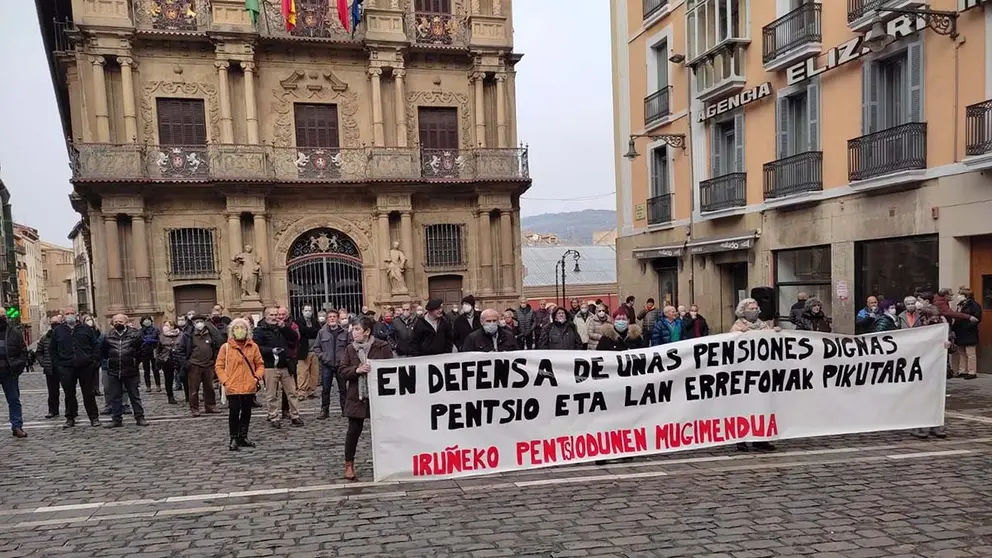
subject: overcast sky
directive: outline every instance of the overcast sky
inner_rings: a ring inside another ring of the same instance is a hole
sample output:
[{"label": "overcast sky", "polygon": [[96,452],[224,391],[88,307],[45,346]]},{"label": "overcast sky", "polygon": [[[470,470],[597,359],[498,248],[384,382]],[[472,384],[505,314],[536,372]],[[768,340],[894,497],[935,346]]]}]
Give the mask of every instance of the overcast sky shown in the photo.
[{"label": "overcast sky", "polygon": [[[597,208],[615,209],[614,192],[609,2],[602,0],[517,0],[514,4],[515,30],[515,50],[526,55],[518,66],[517,93],[519,139],[531,145],[530,166],[534,184],[521,202],[524,215]],[[72,191],[65,147],[33,1],[29,0],[0,0],[0,111],[0,175],[11,192],[14,220],[39,229],[42,239],[69,246],[66,236],[78,219],[66,197]]]}]

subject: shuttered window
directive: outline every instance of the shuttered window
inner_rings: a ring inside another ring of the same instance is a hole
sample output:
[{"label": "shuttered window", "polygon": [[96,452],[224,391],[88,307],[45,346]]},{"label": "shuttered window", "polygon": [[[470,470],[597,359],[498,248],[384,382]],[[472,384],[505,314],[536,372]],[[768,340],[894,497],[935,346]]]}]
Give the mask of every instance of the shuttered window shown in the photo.
[{"label": "shuttered window", "polygon": [[710,130],[711,150],[711,177],[715,177],[733,173],[744,172],[744,112],[739,110],[730,118],[714,123]]},{"label": "shuttered window", "polygon": [[784,95],[778,98],[776,108],[777,146],[777,153],[779,159],[811,151],[819,151],[819,132],[820,109],[819,100],[819,79],[815,78],[809,82],[805,88],[790,95]]},{"label": "shuttered window", "polygon": [[159,144],[165,146],[205,146],[207,142],[204,103],[203,99],[192,99],[158,98],[157,105]]},{"label": "shuttered window", "polygon": [[458,149],[458,135],[457,108],[425,108],[421,107],[418,111],[420,146],[429,149]]},{"label": "shuttered window", "polygon": [[668,153],[666,147],[659,147],[651,151],[651,198],[670,193],[669,174]]},{"label": "shuttered window", "polygon": [[415,0],[415,12],[451,13],[451,4],[450,0]]},{"label": "shuttered window", "polygon": [[869,134],[911,122],[924,122],[923,78],[924,80],[923,40],[917,40],[898,53],[876,60],[864,63],[862,67],[863,89],[863,134]]},{"label": "shuttered window", "polygon": [[296,145],[301,148],[334,148],[339,147],[339,134],[337,106],[332,104],[310,104],[296,103],[295,111]]}]

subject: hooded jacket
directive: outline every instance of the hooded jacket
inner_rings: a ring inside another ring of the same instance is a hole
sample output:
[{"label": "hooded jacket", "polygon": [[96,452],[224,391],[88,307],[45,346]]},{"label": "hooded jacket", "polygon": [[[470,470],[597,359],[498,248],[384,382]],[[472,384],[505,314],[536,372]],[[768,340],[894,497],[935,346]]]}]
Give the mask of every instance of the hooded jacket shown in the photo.
[{"label": "hooded jacket", "polygon": [[[822,302],[819,299],[811,297],[806,301],[804,310],[798,317],[795,324],[797,330],[812,331],[827,333],[831,333],[831,327],[823,310]],[[811,309],[816,306],[819,306],[820,310],[819,314],[814,314]]]},{"label": "hooded jacket", "polygon": [[601,338],[596,345],[595,350],[604,351],[623,351],[645,347],[645,340],[643,337],[643,329],[639,326],[635,324],[629,325],[626,331],[622,333],[618,332],[612,325],[606,324],[610,327],[603,327],[601,330]]},{"label": "hooded jacket", "polygon": [[555,321],[551,322],[547,327],[542,328],[540,339],[537,344],[538,350],[582,350],[584,347],[573,322],[567,319],[562,323]]},{"label": "hooded jacket", "polygon": [[237,341],[230,334],[228,341],[221,346],[215,364],[215,370],[218,380],[225,388],[228,395],[248,395],[256,393],[258,384],[264,377],[264,362],[259,347],[251,337],[251,328],[245,341]]}]

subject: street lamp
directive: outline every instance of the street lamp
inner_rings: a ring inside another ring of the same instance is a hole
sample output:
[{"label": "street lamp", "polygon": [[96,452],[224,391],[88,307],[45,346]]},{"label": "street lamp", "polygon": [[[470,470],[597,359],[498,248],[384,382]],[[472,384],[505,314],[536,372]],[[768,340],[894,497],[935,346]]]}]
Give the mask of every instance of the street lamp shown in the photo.
[{"label": "street lamp", "polygon": [[[580,273],[579,261],[582,255],[576,250],[570,249],[563,253],[560,259],[556,264],[556,302],[560,301],[559,306],[564,308],[566,300],[566,259],[571,256],[574,261],[573,273]],[[560,289],[561,299],[558,298],[559,292],[558,286],[560,277],[561,291]]]},{"label": "street lamp", "polygon": [[686,150],[685,139],[685,134],[664,134],[660,135],[644,134],[631,134],[629,139],[628,150],[622,157],[632,160],[636,158],[640,155],[637,151],[635,141],[638,138],[648,138],[654,141],[662,141],[673,148]]},{"label": "street lamp", "polygon": [[[913,9],[879,8],[878,13],[889,13],[901,15],[911,15],[924,20],[925,26],[931,29],[937,34],[956,39],[958,35],[956,25],[958,12],[931,10],[925,8]],[[880,52],[896,41],[896,37],[889,35],[884,25],[880,22],[876,22],[864,37],[864,44],[871,52]]]}]

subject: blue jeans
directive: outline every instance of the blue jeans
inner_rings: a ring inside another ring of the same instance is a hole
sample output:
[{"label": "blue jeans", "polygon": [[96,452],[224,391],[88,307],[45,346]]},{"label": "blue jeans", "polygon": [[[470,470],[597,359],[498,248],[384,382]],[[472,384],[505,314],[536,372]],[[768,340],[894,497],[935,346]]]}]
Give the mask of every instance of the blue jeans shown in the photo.
[{"label": "blue jeans", "polygon": [[346,386],[341,380],[335,369],[334,371],[321,364],[321,408],[322,412],[329,411],[332,381],[336,380],[338,384],[339,400],[340,409],[342,414],[346,397]]},{"label": "blue jeans", "polygon": [[3,391],[9,408],[9,418],[11,429],[18,429],[23,427],[22,405],[20,401],[19,376],[15,374],[0,375],[0,387]]}]

